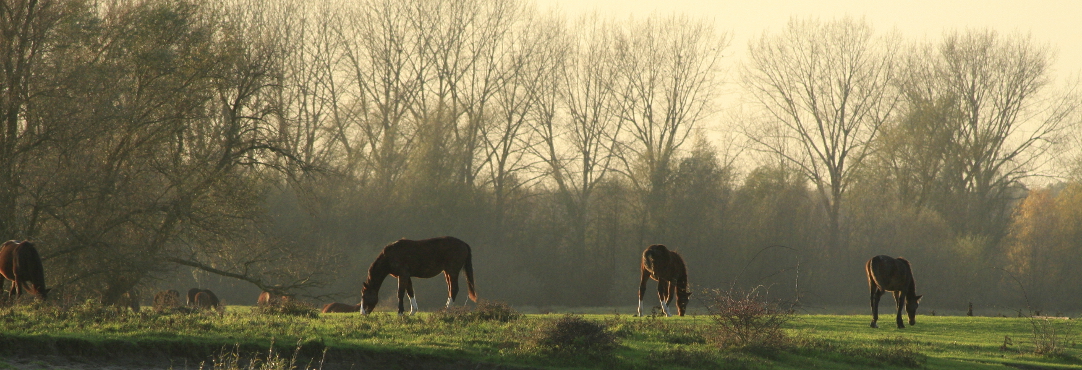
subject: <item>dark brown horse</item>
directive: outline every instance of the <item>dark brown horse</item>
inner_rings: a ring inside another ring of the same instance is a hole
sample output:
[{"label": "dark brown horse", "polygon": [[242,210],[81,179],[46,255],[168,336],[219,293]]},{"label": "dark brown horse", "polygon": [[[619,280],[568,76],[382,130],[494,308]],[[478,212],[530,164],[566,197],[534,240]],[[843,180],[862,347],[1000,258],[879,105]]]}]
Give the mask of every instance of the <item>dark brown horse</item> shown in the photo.
[{"label": "dark brown horse", "polygon": [[13,282],[9,292],[9,296],[16,297],[21,296],[26,290],[43,300],[47,298],[47,294],[51,290],[46,288],[43,269],[40,255],[31,242],[27,241],[18,242],[11,240],[0,245],[0,275]]},{"label": "dark brown horse", "polygon": [[197,293],[194,297],[194,308],[202,310],[203,309],[215,309],[218,307],[218,303],[217,298],[211,295],[208,290],[204,290]]},{"label": "dark brown horse", "polygon": [[873,319],[870,326],[877,329],[878,313],[878,306],[882,295],[887,291],[892,291],[897,305],[897,314],[896,319],[898,328],[904,328],[902,313],[903,306],[908,315],[910,325],[915,325],[915,318],[917,309],[922,295],[915,295],[915,282],[909,261],[903,258],[893,258],[882,254],[871,258],[866,264],[866,271],[870,292],[870,297]]},{"label": "dark brown horse", "polygon": [[386,246],[370,267],[368,274],[362,288],[362,315],[372,312],[378,302],[379,290],[386,276],[390,275],[398,279],[398,311],[400,315],[404,313],[403,296],[407,295],[411,302],[411,314],[419,310],[415,299],[411,278],[431,278],[442,272],[445,276],[448,289],[447,307],[451,305],[458,296],[458,275],[461,270],[465,270],[469,298],[476,302],[471,250],[469,245],[457,238],[446,236],[437,238],[418,240],[401,239]]},{"label": "dark brown horse", "polygon": [[200,307],[199,293],[205,293],[207,297],[204,299],[204,303],[214,307],[218,307],[220,302],[216,295],[212,291],[205,289],[195,288],[191,288],[187,293],[187,301],[185,305],[195,307]]},{"label": "dark brown horse", "polygon": [[638,294],[639,301],[638,316],[642,316],[643,301],[647,280],[651,278],[658,281],[658,295],[663,310],[666,316],[672,316],[667,307],[674,292],[677,298],[677,308],[679,316],[684,316],[691,292],[688,287],[687,269],[681,256],[676,252],[670,251],[663,245],[652,245],[644,250],[640,267],[641,271],[640,284]]},{"label": "dark brown horse", "polygon": [[340,313],[359,312],[361,308],[361,304],[352,305],[344,303],[336,302],[325,304],[322,310],[322,313]]}]

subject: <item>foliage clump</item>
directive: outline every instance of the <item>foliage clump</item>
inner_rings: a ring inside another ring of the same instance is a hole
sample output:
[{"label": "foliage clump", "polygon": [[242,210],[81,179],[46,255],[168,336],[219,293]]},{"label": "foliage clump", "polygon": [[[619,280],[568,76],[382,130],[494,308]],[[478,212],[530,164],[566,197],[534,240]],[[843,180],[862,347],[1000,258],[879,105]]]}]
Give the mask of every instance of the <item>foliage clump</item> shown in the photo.
[{"label": "foliage clump", "polygon": [[771,300],[760,294],[760,290],[742,291],[732,290],[712,290],[706,292],[707,308],[713,319],[712,332],[714,340],[722,347],[737,348],[750,348],[779,349],[788,345],[790,340],[781,327],[794,318],[794,311],[790,305],[785,305],[783,301]]},{"label": "foliage clump", "polygon": [[319,316],[319,310],[314,306],[307,302],[297,299],[278,299],[269,304],[256,305],[252,310],[253,313],[267,315],[279,315],[296,316],[314,318]]},{"label": "foliage clump", "polygon": [[[243,355],[239,345],[224,348],[212,358],[209,364],[201,364],[200,369],[217,370],[292,370],[299,369],[304,370],[315,369],[322,369],[322,360],[318,367],[312,367],[310,363],[306,366],[299,363],[298,356],[301,351],[301,347],[299,343],[291,357],[285,357],[275,350],[273,341],[265,356],[257,352],[251,355]],[[324,350],[324,358],[326,353]]]},{"label": "foliage clump", "polygon": [[523,314],[516,310],[508,304],[504,302],[485,300],[478,300],[475,308],[459,307],[453,306],[440,309],[431,315],[429,319],[448,323],[455,322],[471,322],[488,321],[509,322],[517,320],[523,317]]},{"label": "foliage clump", "polygon": [[898,366],[916,368],[923,367],[928,357],[918,352],[913,341],[902,337],[894,337],[892,338],[882,338],[857,344],[847,343],[840,343],[824,340],[800,340],[798,344],[800,351],[820,351],[840,354],[861,364],[886,364]]},{"label": "foliage clump", "polygon": [[547,351],[562,353],[584,353],[607,354],[612,352],[617,346],[616,335],[608,330],[608,326],[603,323],[586,319],[581,316],[568,314],[560,318],[543,324],[537,328],[531,340],[531,346]]}]

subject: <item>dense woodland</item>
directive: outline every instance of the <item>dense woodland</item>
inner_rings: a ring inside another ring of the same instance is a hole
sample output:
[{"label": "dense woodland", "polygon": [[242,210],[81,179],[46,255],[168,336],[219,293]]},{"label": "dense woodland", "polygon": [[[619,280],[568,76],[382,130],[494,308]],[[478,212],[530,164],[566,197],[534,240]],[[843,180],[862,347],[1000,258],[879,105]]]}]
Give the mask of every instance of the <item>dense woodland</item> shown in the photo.
[{"label": "dense woodland", "polygon": [[[857,19],[795,19],[740,46],[708,20],[680,15],[618,19],[550,13],[525,0],[372,0],[350,1],[256,0],[0,0],[0,231],[4,238],[36,241],[54,297],[117,302],[128,291],[147,298],[159,289],[183,289],[197,285],[214,289],[230,304],[252,304],[260,290],[302,295],[316,301],[356,301],[368,265],[382,246],[396,239],[453,235],[472,245],[480,297],[536,307],[634,305],[640,254],[647,245],[661,242],[684,254],[694,289],[762,286],[776,297],[798,301],[806,307],[865,307],[868,293],[862,263],[876,254],[908,257],[914,266],[923,309],[962,312],[971,301],[978,310],[1082,310],[1082,168],[1078,88],[1051,69],[1056,49],[1028,36],[983,29],[949,30],[933,40],[906,39]],[[417,282],[422,309],[444,303],[442,278]]]}]

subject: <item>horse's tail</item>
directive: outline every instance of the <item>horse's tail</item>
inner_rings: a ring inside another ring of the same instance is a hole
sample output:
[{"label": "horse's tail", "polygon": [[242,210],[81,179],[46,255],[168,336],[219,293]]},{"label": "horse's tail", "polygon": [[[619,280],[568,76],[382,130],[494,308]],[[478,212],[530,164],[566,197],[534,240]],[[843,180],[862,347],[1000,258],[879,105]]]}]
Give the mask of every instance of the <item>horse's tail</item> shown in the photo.
[{"label": "horse's tail", "polygon": [[477,301],[477,297],[475,289],[474,275],[472,263],[472,253],[471,249],[467,243],[466,248],[467,252],[466,259],[464,267],[467,283],[468,289],[468,296],[471,300],[475,302]]}]

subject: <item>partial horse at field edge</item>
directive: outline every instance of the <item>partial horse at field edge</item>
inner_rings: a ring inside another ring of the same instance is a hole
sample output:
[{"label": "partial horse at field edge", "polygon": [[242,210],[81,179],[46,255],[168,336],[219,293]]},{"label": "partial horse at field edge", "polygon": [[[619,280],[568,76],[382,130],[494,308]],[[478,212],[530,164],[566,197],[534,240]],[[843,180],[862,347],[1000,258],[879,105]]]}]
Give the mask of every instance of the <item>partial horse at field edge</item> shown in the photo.
[{"label": "partial horse at field edge", "polygon": [[44,274],[41,257],[31,241],[18,242],[13,239],[0,245],[0,275],[13,282],[9,292],[10,297],[20,297],[26,289],[42,300],[47,299],[47,294],[51,289],[46,288],[44,280]]}]

